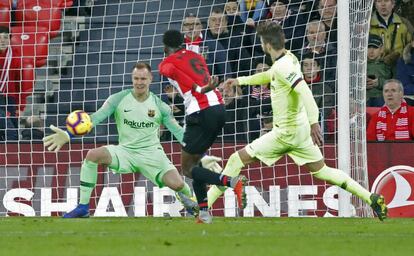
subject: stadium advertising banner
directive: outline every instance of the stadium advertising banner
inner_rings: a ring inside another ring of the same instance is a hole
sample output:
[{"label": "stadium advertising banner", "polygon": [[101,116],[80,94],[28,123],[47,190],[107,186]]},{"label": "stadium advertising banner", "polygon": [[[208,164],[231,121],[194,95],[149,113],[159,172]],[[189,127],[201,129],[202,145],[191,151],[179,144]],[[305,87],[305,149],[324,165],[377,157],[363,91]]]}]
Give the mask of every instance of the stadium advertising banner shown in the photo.
[{"label": "stadium advertising banner", "polygon": [[[79,177],[81,162],[90,148],[97,147],[92,144],[72,144],[69,151],[65,148],[57,154],[43,151],[42,144],[2,144],[0,148],[0,216],[56,216],[74,208],[78,201]],[[261,216],[271,217],[290,216],[330,217],[337,215],[338,206],[337,187],[329,186],[315,179],[304,170],[296,166],[291,159],[281,159],[273,168],[258,164],[242,171],[249,179],[249,185],[246,189],[248,198],[248,206],[242,211],[237,210],[235,196],[231,190],[227,190],[223,199],[217,200],[212,213],[217,216],[242,216],[246,217]],[[173,191],[167,188],[157,188],[138,173],[121,175],[115,175],[100,166],[97,186],[92,196],[91,207],[93,216],[133,216],[137,217],[148,216],[183,216],[184,212],[180,203],[175,200]],[[412,143],[373,143],[368,145],[368,165],[370,189],[384,194],[389,205],[391,217],[414,217],[414,155]],[[243,147],[232,144],[217,148],[210,153],[227,159],[236,150]],[[165,150],[179,170],[180,146],[165,144]],[[334,165],[334,147],[326,146],[324,151],[328,164]]]}]

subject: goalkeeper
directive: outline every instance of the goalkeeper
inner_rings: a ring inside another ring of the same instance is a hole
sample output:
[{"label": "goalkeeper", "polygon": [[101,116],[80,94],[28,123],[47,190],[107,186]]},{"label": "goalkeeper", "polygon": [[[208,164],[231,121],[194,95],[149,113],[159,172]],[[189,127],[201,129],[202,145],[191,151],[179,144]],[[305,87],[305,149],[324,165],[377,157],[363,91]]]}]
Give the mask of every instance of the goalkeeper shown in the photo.
[{"label": "goalkeeper", "polygon": [[[166,186],[177,192],[186,208],[189,212],[198,206],[195,201],[190,200],[192,194],[188,185],[168,158],[163,150],[158,137],[159,128],[161,124],[165,125],[178,140],[182,143],[184,130],[172,116],[170,107],[149,91],[149,87],[152,81],[151,67],[145,63],[137,63],[134,67],[132,73],[133,89],[127,89],[110,96],[99,110],[91,116],[94,127],[114,113],[119,135],[119,145],[108,145],[93,149],[88,152],[81,168],[80,177],[80,201],[78,206],[69,213],[64,214],[64,218],[89,217],[89,203],[91,195],[97,181],[97,170],[99,164],[107,166],[119,174],[135,172],[139,172],[159,187]],[[66,143],[70,142],[70,136],[67,132],[51,125],[51,128],[55,133],[44,138],[44,146],[56,152]],[[204,167],[211,169],[222,168],[215,162],[221,159],[205,156],[201,161]]]},{"label": "goalkeeper", "polygon": [[[275,23],[269,22],[259,25],[257,32],[260,37],[263,51],[270,55],[274,63],[268,71],[245,77],[240,77],[236,79],[230,79],[225,82],[225,86],[254,85],[259,85],[271,83],[271,98],[273,114],[273,129],[268,133],[255,140],[239,151],[232,154],[229,159],[222,174],[230,176],[235,176],[239,174],[241,169],[249,164],[260,160],[267,165],[271,165],[287,153],[299,166],[304,165],[314,177],[338,186],[359,197],[371,206],[381,221],[387,217],[387,208],[382,195],[372,194],[341,170],[326,166],[319,147],[324,143],[318,119],[318,109],[310,89],[304,80],[298,60],[291,52],[285,49],[285,39],[282,28]],[[208,192],[209,208],[225,189],[214,186]]]}]

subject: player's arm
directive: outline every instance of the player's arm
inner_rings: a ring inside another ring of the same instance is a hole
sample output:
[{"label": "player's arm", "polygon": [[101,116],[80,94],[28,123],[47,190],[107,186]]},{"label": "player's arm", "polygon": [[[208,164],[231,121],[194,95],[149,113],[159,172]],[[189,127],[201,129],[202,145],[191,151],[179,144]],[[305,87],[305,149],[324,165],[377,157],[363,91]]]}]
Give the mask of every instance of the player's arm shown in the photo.
[{"label": "player's arm", "polygon": [[237,79],[238,85],[261,85],[270,83],[272,75],[271,70],[273,69],[269,69],[269,70],[249,76],[245,76],[239,77]]},{"label": "player's arm", "polygon": [[305,107],[311,128],[311,135],[314,143],[320,146],[323,142],[323,138],[320,126],[318,122],[319,116],[319,110],[317,105],[312,94],[312,92],[308,85],[302,78],[298,78],[297,80],[292,83],[292,87],[294,90],[300,97]]},{"label": "player's arm", "polygon": [[219,86],[219,78],[216,76],[211,76],[207,85],[203,86],[200,86],[196,84],[193,84],[192,89],[193,87],[193,90],[199,93],[205,94],[206,93],[213,90]]},{"label": "player's arm", "polygon": [[161,113],[162,117],[162,123],[174,136],[180,143],[181,145],[183,142],[184,132],[184,128],[179,125],[177,121],[174,117],[171,109],[168,105],[158,98],[157,99],[157,103]]},{"label": "player's arm", "polygon": [[[115,94],[109,97],[98,111],[91,115],[92,123],[93,126],[97,125],[104,119],[110,116],[115,110],[121,99],[128,93],[130,93],[130,90],[126,90]],[[52,125],[51,124],[50,128],[54,133],[43,138],[44,146],[48,148],[49,151],[53,151],[58,152],[62,146],[69,142],[73,136],[68,132]]]}]

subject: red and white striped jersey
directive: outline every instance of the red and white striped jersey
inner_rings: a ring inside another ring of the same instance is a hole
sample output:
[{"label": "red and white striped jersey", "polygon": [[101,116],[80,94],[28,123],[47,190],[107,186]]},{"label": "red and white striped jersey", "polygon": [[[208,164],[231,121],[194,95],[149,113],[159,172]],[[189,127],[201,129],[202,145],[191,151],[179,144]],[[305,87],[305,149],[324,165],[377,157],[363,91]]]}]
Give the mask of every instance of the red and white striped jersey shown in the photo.
[{"label": "red and white striped jersey", "polygon": [[202,56],[189,50],[181,49],[163,60],[159,66],[159,70],[160,74],[167,77],[172,85],[177,89],[183,98],[186,112],[187,115],[208,108],[208,107],[224,103],[222,96],[218,90],[216,89],[204,94],[196,92],[193,88],[194,83],[200,86],[208,85],[210,77],[206,62]]}]

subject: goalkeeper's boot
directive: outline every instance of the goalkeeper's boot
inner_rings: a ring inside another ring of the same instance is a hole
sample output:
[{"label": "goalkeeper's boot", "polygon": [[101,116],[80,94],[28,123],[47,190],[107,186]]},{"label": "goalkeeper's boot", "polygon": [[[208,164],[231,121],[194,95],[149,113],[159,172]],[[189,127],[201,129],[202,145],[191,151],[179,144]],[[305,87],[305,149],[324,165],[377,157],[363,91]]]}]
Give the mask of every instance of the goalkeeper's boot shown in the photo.
[{"label": "goalkeeper's boot", "polygon": [[76,208],[69,212],[64,214],[63,217],[64,218],[88,218],[89,216],[89,204],[79,204]]},{"label": "goalkeeper's boot", "polygon": [[184,193],[180,192],[176,192],[175,195],[177,199],[181,202],[188,213],[188,214],[193,216],[197,216],[199,212],[199,207],[197,201],[193,198],[191,198],[185,195]]},{"label": "goalkeeper's boot", "polygon": [[240,209],[244,209],[246,207],[247,203],[245,189],[245,185],[247,185],[247,179],[245,176],[241,175],[231,178],[230,185],[233,189],[235,194],[236,194],[238,205]]},{"label": "goalkeeper's boot", "polygon": [[198,216],[196,218],[196,223],[201,224],[211,224],[212,222],[212,217],[209,212],[208,210],[200,210]]},{"label": "goalkeeper's boot", "polygon": [[371,194],[370,198],[372,203],[371,202],[371,206],[376,216],[382,221],[387,218],[388,209],[385,203],[385,200],[383,196],[378,194]]}]

